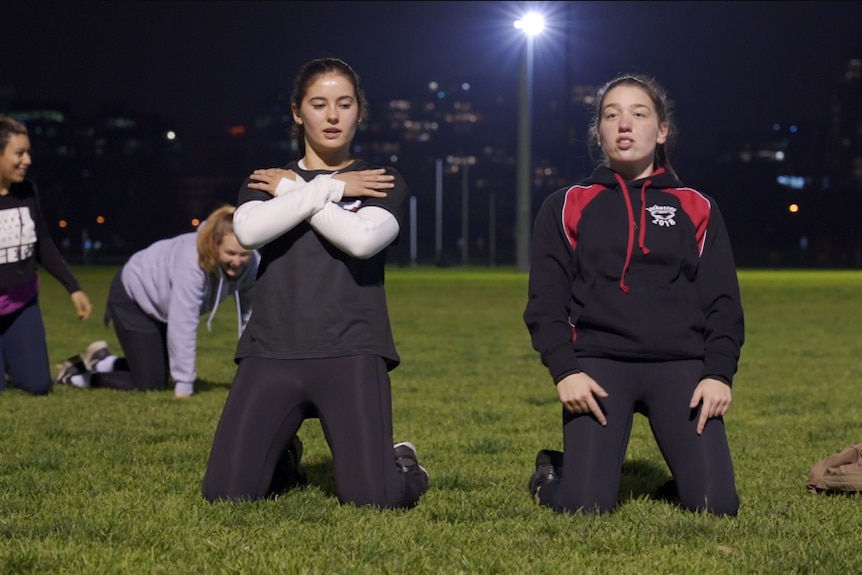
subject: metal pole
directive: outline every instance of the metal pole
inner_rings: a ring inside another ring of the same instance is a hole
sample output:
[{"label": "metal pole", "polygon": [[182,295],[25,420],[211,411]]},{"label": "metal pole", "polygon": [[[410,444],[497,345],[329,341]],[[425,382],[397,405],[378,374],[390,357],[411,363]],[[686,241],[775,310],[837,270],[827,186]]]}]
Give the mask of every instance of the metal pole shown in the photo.
[{"label": "metal pole", "polygon": [[442,252],[443,248],[442,235],[442,210],[443,206],[442,187],[442,159],[436,159],[436,232],[435,261],[436,265],[442,265],[443,261],[443,257]]},{"label": "metal pole", "polygon": [[469,189],[468,180],[469,166],[465,161],[462,166],[462,253],[462,264],[466,266],[469,262]]},{"label": "metal pole", "polygon": [[417,198],[411,195],[409,204],[410,208],[410,263],[411,267],[417,266],[418,256],[417,239],[418,235],[417,224]]},{"label": "metal pole", "polygon": [[496,264],[496,199],[495,194],[492,190],[489,194],[489,263],[490,267],[494,267]]},{"label": "metal pole", "polygon": [[529,271],[529,249],[531,230],[531,133],[533,38],[527,35],[521,68],[520,79],[517,179],[516,224],[516,266],[518,271],[523,272]]}]

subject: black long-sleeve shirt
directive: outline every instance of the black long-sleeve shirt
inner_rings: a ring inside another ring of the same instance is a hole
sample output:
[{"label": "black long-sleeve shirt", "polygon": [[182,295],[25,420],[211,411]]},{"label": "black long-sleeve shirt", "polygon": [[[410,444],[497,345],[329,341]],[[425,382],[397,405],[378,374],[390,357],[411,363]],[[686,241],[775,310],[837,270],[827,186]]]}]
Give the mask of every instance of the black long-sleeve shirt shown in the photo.
[{"label": "black long-sleeve shirt", "polygon": [[567,375],[581,371],[578,357],[603,357],[623,360],[658,361],[703,358],[703,377],[714,377],[732,384],[744,338],[744,321],[735,263],[724,221],[714,199],[684,185],[661,168],[650,177],[628,183],[617,173],[603,166],[582,184],[558,190],[547,198],[537,214],[532,240],[528,300],[523,316],[534,344],[555,383]]},{"label": "black long-sleeve shirt", "polygon": [[35,184],[28,179],[12,185],[8,194],[0,197],[0,289],[4,289],[24,283],[36,280],[37,264],[41,266],[61,283],[70,294],[81,289],[79,284],[56,245],[52,239],[41,210],[39,195]]}]

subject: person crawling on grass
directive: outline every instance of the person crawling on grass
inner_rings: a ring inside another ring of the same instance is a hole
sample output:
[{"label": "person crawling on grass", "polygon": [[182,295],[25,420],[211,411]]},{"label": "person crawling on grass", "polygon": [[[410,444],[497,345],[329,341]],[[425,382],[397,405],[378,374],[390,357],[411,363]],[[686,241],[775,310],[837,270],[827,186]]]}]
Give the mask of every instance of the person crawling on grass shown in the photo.
[{"label": "person crawling on grass", "polygon": [[11,117],[0,115],[0,334],[0,392],[6,391],[7,381],[15,388],[33,395],[46,395],[52,390],[52,382],[45,328],[39,302],[39,265],[60,282],[69,294],[80,320],[88,319],[92,310],[91,302],[53,241],[43,215],[38,191],[34,182],[26,177],[32,162],[29,135],[25,125]]},{"label": "person crawling on grass", "polygon": [[523,316],[534,346],[552,377],[562,407],[563,451],[540,450],[528,488],[537,502],[560,512],[608,513],[617,507],[621,470],[636,411],[645,415],[672,475],[680,505],[685,509],[736,517],[739,504],[732,462],[723,419],[731,404],[731,388],[744,339],[744,319],[734,259],[723,219],[715,200],[682,184],[671,167],[666,147],[674,132],[665,92],[651,77],[625,74],[606,83],[597,94],[590,139],[603,151],[605,162],[583,183],[556,191],[545,200],[537,215],[531,246],[527,304]]},{"label": "person crawling on grass", "polygon": [[257,253],[240,246],[234,233],[233,222],[234,206],[225,205],[213,210],[196,231],[157,241],[132,255],[115,276],[110,286],[104,321],[106,326],[113,321],[115,333],[125,355],[121,358],[113,354],[104,340],[91,343],[84,352],[68,359],[60,367],[56,382],[86,388],[106,388],[123,391],[165,391],[172,379],[175,397],[186,398],[193,394],[196,377],[197,338],[200,318],[206,314],[212,320],[220,303],[229,297],[235,300],[238,333],[242,332],[251,314],[255,280],[259,258]]},{"label": "person crawling on grass", "polygon": [[297,75],[291,100],[295,135],[302,156],[285,167],[256,170],[241,187],[234,222],[240,244],[261,251],[260,271],[255,288],[255,309],[236,349],[237,371],[215,433],[201,491],[206,500],[254,500],[279,495],[284,490],[303,485],[306,479],[300,464],[303,449],[295,434],[310,413],[318,417],[333,457],[336,492],[341,503],[381,508],[408,508],[414,506],[429,486],[429,473],[419,462],[415,446],[408,441],[394,444],[390,372],[400,364],[389,317],[384,280],[387,248],[401,236],[408,185],[394,168],[377,166],[351,155],[351,144],[368,108],[355,70],[338,58],[323,58],[307,62]]}]

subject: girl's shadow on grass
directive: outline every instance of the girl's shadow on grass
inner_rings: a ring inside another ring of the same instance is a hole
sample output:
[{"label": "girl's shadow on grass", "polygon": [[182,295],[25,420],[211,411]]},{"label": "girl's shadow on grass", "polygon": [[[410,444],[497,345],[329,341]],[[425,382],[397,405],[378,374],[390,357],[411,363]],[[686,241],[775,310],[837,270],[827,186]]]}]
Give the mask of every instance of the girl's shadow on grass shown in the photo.
[{"label": "girl's shadow on grass", "polygon": [[[679,501],[675,486],[666,468],[651,461],[640,460],[636,461],[628,461],[623,464],[620,487],[619,504],[645,497],[652,500],[663,501],[673,504]],[[337,497],[334,475],[334,466],[331,458],[327,458],[322,461],[318,460],[310,464],[302,463],[308,479],[308,485],[317,488],[328,497]]]},{"label": "girl's shadow on grass", "polygon": [[310,465],[302,464],[307,476],[309,486],[319,489],[322,493],[328,497],[337,497],[335,482],[333,461],[330,457],[322,461],[318,461]]},{"label": "girl's shadow on grass", "polygon": [[675,484],[666,467],[649,460],[633,460],[623,462],[619,498],[620,504],[646,496],[648,499],[673,503],[679,502]]},{"label": "girl's shadow on grass", "polygon": [[205,380],[197,379],[194,385],[195,393],[200,393],[212,391],[216,390],[229,389],[232,382],[212,382]]}]

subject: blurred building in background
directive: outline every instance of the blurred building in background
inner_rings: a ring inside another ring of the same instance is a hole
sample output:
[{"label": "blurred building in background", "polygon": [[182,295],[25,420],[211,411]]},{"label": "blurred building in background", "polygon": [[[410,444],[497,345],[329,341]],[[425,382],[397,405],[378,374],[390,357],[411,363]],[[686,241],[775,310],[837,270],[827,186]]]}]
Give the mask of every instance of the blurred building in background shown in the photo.
[{"label": "blurred building in background", "polygon": [[[153,241],[191,230],[210,211],[222,203],[234,203],[244,178],[255,168],[281,166],[297,156],[290,134],[291,118],[287,95],[276,94],[261,102],[244,126],[214,126],[210,133],[190,135],[182,131],[182,118],[153,117],[126,108],[120,103],[108,104],[92,117],[74,117],[62,102],[16,102],[12,89],[0,87],[0,110],[24,122],[30,131],[34,163],[29,173],[38,185],[53,235],[71,262],[116,263]],[[429,84],[397,98],[372,100],[369,119],[356,135],[354,154],[373,162],[397,167],[411,188],[410,221],[391,257],[400,265],[514,265],[517,128],[517,96],[493,86]],[[822,119],[806,126],[789,118],[776,119],[768,130],[724,135],[718,154],[686,158],[684,182],[717,198],[730,230],[738,265],[745,267],[862,267],[862,93],[862,60],[853,59],[832,90],[824,90]],[[586,177],[595,166],[586,149],[586,129],[593,86],[572,85],[559,99],[535,99],[533,170],[530,188],[534,214],[547,194]]]}]

